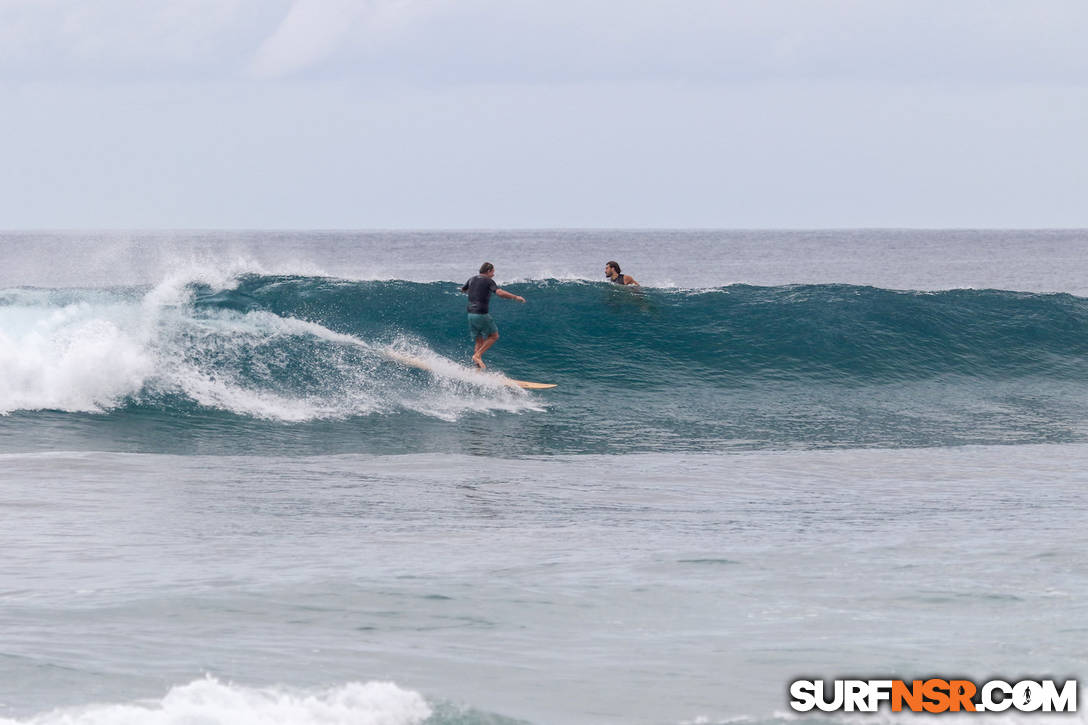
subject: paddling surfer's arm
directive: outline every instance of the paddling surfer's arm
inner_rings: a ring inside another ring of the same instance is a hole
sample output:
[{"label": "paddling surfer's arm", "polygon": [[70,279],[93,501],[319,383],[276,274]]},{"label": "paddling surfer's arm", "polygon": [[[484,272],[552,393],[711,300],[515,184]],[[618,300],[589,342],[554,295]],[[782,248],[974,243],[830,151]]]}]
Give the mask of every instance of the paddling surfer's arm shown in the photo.
[{"label": "paddling surfer's arm", "polygon": [[508,299],[515,300],[521,303],[525,303],[526,301],[523,297],[510,293],[500,288],[496,288],[495,294],[500,297]]}]

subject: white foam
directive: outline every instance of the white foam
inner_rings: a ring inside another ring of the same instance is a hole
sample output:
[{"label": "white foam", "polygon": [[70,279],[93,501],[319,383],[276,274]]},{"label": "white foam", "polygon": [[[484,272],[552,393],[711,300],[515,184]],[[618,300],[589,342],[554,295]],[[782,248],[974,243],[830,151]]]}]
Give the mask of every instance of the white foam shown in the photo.
[{"label": "white foam", "polygon": [[125,310],[119,306],[95,307],[85,302],[56,308],[15,306],[0,308],[0,414],[22,409],[57,409],[69,411],[99,412],[115,406],[127,395],[141,388],[154,370],[154,363],[144,344],[125,329]]},{"label": "white foam", "polygon": [[298,692],[282,688],[248,688],[207,678],[172,688],[161,700],[116,704],[96,704],[54,710],[22,720],[0,719],[0,725],[191,725],[197,723],[201,725],[418,725],[431,715],[431,709],[421,695],[388,682],[350,683],[320,691]]}]

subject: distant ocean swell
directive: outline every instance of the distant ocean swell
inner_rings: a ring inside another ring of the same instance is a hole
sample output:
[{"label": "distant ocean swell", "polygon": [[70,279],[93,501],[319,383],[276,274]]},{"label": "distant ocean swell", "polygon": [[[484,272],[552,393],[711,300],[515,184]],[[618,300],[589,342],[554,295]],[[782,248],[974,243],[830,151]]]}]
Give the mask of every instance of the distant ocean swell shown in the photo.
[{"label": "distant ocean swell", "polygon": [[[943,417],[992,432],[977,442],[1079,439],[1078,421],[1088,401],[1088,300],[1068,295],[966,290],[921,293],[842,285],[761,287],[739,285],[705,290],[628,289],[597,283],[546,280],[510,285],[528,304],[495,299],[491,306],[502,336],[487,361],[512,377],[559,383],[555,392],[526,394],[470,369],[464,297],[454,284],[251,275],[214,279],[180,275],[153,287],[82,290],[19,288],[0,291],[0,413],[28,415],[40,412],[166,418],[225,414],[238,420],[299,423],[403,416],[449,422],[471,415],[503,413],[553,416],[555,422],[581,420],[588,437],[603,437],[609,420],[623,439],[626,422],[638,416],[644,429],[664,431],[658,441],[708,427],[715,431],[699,440],[881,445],[849,427],[875,409],[899,416],[902,435],[882,434],[883,444],[924,445],[907,428],[933,428]],[[436,369],[430,373],[407,368],[388,358],[390,348],[427,358]],[[1041,405],[1055,409],[1036,429],[1022,412]],[[738,430],[737,411],[746,411],[750,429]],[[896,427],[885,415],[871,424]]]}]

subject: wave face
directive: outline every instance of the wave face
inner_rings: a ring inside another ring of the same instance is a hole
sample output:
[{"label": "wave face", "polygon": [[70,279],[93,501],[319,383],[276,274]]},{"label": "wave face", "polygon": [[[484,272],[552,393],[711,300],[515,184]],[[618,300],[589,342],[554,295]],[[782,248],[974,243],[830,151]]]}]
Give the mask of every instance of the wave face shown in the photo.
[{"label": "wave face", "polygon": [[[60,448],[88,446],[139,450],[276,450],[366,452],[446,450],[526,453],[787,447],[901,446],[1085,440],[1082,423],[1088,400],[1088,301],[1071,295],[962,290],[923,293],[844,285],[761,287],[737,285],[703,290],[628,289],[597,283],[547,280],[507,286],[528,299],[525,305],[494,298],[491,307],[502,337],[486,358],[493,369],[521,379],[558,383],[556,390],[531,394],[503,386],[498,376],[472,371],[463,297],[454,283],[362,282],[317,277],[213,274],[180,274],[152,287],[100,289],[8,289],[0,292],[0,427],[24,449],[30,437]],[[423,357],[434,367],[429,372],[398,365],[390,350]]]}]

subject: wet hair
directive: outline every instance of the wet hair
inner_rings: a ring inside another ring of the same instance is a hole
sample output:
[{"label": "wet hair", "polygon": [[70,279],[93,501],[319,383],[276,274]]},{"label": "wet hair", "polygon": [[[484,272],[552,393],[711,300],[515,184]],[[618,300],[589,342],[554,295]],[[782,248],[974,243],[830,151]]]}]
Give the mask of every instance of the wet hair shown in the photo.
[{"label": "wet hair", "polygon": [[613,268],[617,274],[623,274],[619,264],[615,261],[608,261],[605,266],[609,266]]},{"label": "wet hair", "polygon": [[494,269],[494,265],[489,262],[484,262],[479,269],[479,274],[485,274],[489,272]]}]

